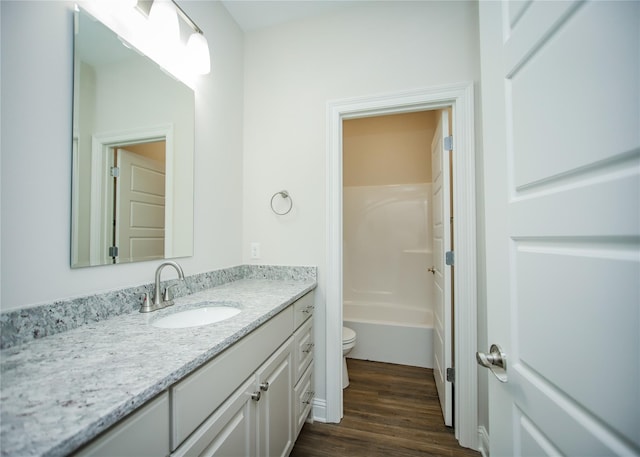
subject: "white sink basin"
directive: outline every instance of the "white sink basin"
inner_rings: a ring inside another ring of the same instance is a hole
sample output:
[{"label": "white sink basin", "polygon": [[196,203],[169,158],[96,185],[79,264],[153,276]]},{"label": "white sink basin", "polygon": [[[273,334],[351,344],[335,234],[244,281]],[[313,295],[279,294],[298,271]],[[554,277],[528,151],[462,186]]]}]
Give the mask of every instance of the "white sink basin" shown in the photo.
[{"label": "white sink basin", "polygon": [[203,306],[174,313],[161,318],[152,322],[151,325],[160,328],[184,328],[201,326],[223,321],[232,317],[242,312],[239,308],[212,303],[210,304],[203,304]]}]

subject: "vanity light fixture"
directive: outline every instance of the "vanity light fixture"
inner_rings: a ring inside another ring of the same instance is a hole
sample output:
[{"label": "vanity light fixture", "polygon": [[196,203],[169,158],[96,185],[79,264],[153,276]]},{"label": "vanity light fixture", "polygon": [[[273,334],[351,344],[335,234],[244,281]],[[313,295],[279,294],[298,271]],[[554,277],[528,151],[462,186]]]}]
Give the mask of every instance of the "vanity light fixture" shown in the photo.
[{"label": "vanity light fixture", "polygon": [[190,62],[193,70],[196,74],[200,74],[202,75],[210,73],[210,57],[208,44],[205,35],[200,31],[196,31],[189,37],[186,48],[188,61]]},{"label": "vanity light fixture", "polygon": [[167,45],[171,46],[179,42],[180,36],[180,27],[176,8],[171,0],[154,0],[148,15],[149,22],[156,36],[156,39],[162,42],[161,45]]},{"label": "vanity light fixture", "polygon": [[186,44],[184,50],[186,61],[193,73],[202,75],[210,73],[210,56],[208,42],[203,32],[195,23],[174,0],[153,0],[150,7],[148,7],[149,0],[139,0],[137,3],[139,8],[144,11],[147,8],[149,21],[153,29],[157,31],[157,36],[161,46],[172,47],[176,47],[180,42],[180,28],[178,16],[193,30]]},{"label": "vanity light fixture", "polygon": [[203,32],[183,10],[172,0],[176,7],[177,12],[182,18],[194,31],[188,39],[186,47],[187,57],[195,73],[203,75],[210,73],[210,54],[207,40]]}]

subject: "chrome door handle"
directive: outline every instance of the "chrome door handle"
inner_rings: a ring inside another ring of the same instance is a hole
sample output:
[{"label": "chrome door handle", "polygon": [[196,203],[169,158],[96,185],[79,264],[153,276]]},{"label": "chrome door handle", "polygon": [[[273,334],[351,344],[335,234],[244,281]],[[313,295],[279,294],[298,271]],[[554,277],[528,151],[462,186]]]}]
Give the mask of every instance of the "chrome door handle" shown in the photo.
[{"label": "chrome door handle", "polygon": [[506,355],[498,345],[492,344],[490,348],[489,354],[481,352],[476,352],[476,359],[478,364],[491,370],[494,375],[502,382],[507,382],[507,371],[506,373],[507,366]]}]

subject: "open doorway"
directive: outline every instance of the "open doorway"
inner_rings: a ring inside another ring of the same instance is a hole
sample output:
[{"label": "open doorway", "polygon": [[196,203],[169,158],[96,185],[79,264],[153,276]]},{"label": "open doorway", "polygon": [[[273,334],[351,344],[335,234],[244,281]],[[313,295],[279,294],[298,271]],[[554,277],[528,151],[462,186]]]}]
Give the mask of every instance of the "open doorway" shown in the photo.
[{"label": "open doorway", "polygon": [[391,363],[432,369],[445,425],[453,426],[453,383],[447,381],[446,372],[455,367],[452,351],[452,320],[454,311],[452,297],[453,267],[445,261],[445,253],[452,251],[451,241],[453,233],[451,187],[451,109],[447,108],[343,120],[343,324],[357,335],[355,347],[349,353],[348,358]]},{"label": "open doorway", "polygon": [[455,288],[456,304],[455,338],[456,384],[460,387],[454,392],[456,415],[455,433],[460,445],[477,449],[477,377],[474,355],[476,348],[476,279],[475,240],[475,169],[473,115],[473,85],[466,84],[447,86],[402,93],[343,100],[328,103],[327,208],[327,256],[326,355],[327,365],[326,418],[327,422],[339,422],[342,415],[342,393],[340,380],[342,372],[342,355],[341,338],[343,319],[342,311],[343,293],[342,280],[343,276],[342,165],[342,124],[344,120],[386,114],[395,114],[447,108],[451,107],[452,128],[456,133],[456,159],[453,172],[454,176],[455,239],[457,263]]}]

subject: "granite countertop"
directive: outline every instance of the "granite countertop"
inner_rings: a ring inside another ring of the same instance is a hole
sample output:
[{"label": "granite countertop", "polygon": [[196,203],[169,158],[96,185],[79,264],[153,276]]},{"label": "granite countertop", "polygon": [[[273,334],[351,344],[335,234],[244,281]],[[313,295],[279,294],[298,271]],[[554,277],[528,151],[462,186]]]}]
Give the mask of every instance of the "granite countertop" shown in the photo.
[{"label": "granite countertop", "polygon": [[[265,322],[317,285],[313,280],[300,281],[253,279],[243,279],[177,299],[174,306],[150,314],[129,313],[19,345],[0,351],[1,396],[0,451],[2,456],[60,456],[67,455],[209,360]],[[243,309],[241,313],[225,321],[204,326],[179,329],[154,328],[149,322],[165,315],[205,300],[223,301]]]}]

